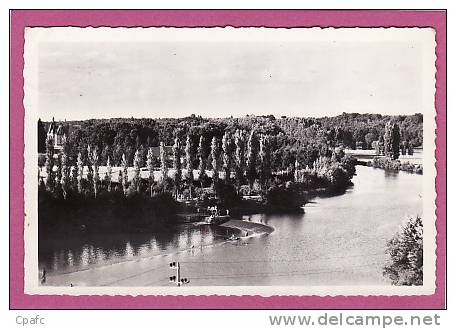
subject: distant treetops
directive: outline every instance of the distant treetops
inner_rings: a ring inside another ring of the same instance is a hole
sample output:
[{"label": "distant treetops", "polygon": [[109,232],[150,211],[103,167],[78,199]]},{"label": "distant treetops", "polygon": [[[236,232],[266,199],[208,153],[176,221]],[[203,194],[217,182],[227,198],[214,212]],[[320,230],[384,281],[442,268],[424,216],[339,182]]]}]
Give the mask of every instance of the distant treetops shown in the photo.
[{"label": "distant treetops", "polygon": [[[138,149],[141,162],[145,162],[148,150],[151,146],[158,162],[160,141],[164,143],[167,156],[171,157],[175,138],[179,137],[182,144],[189,135],[194,153],[201,151],[207,156],[210,152],[212,140],[214,136],[221,141],[226,130],[233,137],[238,130],[248,133],[254,129],[259,137],[261,134],[270,136],[270,142],[274,150],[271,155],[271,166],[276,169],[293,168],[296,158],[310,166],[319,155],[327,155],[326,151],[337,146],[348,148],[378,149],[382,155],[385,151],[385,128],[389,121],[400,130],[400,152],[413,152],[413,147],[421,146],[423,137],[423,116],[419,114],[407,116],[386,116],[371,114],[345,113],[336,117],[310,118],[283,117],[277,119],[273,116],[248,116],[240,118],[229,118],[211,119],[194,116],[172,119],[96,119],[81,121],[69,121],[57,123],[38,121],[38,149],[41,154],[45,153],[47,132],[53,126],[61,127],[66,133],[68,148],[67,152],[70,163],[75,163],[78,153],[82,153],[83,159],[87,157],[86,149],[88,144],[99,150],[100,160],[105,163],[108,157],[113,165],[120,165],[124,153],[127,162],[131,164]],[[200,159],[196,158],[191,160],[197,165]],[[203,143],[199,144],[202,136]]]}]

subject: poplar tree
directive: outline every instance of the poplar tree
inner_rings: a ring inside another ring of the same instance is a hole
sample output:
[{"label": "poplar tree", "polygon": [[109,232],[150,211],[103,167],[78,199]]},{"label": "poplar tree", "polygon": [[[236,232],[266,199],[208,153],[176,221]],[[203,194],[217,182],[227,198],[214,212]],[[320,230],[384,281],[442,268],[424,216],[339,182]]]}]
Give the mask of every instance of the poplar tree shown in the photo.
[{"label": "poplar tree", "polygon": [[241,130],[237,130],[235,133],[235,158],[236,162],[235,169],[235,175],[237,191],[239,192],[240,188],[242,184],[245,168],[245,152],[244,154],[245,144],[244,135]]},{"label": "poplar tree", "polygon": [[153,193],[154,180],[154,176],[153,157],[153,152],[151,148],[148,149],[147,158],[147,165],[149,173],[149,181],[150,193],[151,197],[153,196],[154,192]]},{"label": "poplar tree", "polygon": [[122,181],[122,185],[123,191],[125,195],[127,194],[128,182],[128,163],[125,154],[126,153],[122,154],[121,167],[122,165],[122,176],[121,174]]},{"label": "poplar tree", "polygon": [[396,123],[395,122],[393,126],[392,137],[392,143],[393,157],[394,159],[398,159],[400,154],[400,140],[401,138],[399,125]]},{"label": "poplar tree", "polygon": [[222,140],[223,160],[223,167],[225,174],[225,181],[226,183],[230,183],[231,178],[232,156],[232,145],[231,136],[228,131],[226,131],[223,136]]},{"label": "poplar tree", "polygon": [[160,152],[161,172],[161,178],[163,186],[163,189],[165,192],[166,188],[166,184],[168,176],[167,156],[164,144],[163,142],[160,142]]},{"label": "poplar tree", "polygon": [[193,173],[193,164],[194,156],[192,151],[192,147],[191,140],[190,136],[188,134],[186,141],[185,153],[186,155],[186,180],[189,187],[189,195],[191,199],[192,197],[193,181],[194,180]]},{"label": "poplar tree", "polygon": [[87,179],[89,183],[89,187],[93,182],[93,170],[91,158],[92,151],[90,145],[88,145],[87,148],[87,154],[88,166]]},{"label": "poplar tree", "polygon": [[378,151],[379,149],[378,155],[384,155],[385,148],[384,145],[385,144],[384,141],[384,135],[380,134],[379,136],[378,143]]},{"label": "poplar tree", "polygon": [[175,142],[173,146],[173,167],[174,171],[173,176],[174,176],[175,194],[176,199],[177,199],[180,191],[180,187],[182,176],[181,155],[180,141],[178,137],[175,137]]},{"label": "poplar tree", "polygon": [[77,180],[78,172],[77,164],[71,166],[70,170],[71,174],[71,184],[74,190],[78,189],[77,188],[78,182]]},{"label": "poplar tree", "polygon": [[254,130],[252,130],[248,140],[247,149],[247,177],[249,184],[249,189],[250,193],[252,192],[253,184],[257,175],[256,167],[257,161],[257,152],[258,154],[257,146],[257,142],[256,135]]},{"label": "poplar tree", "polygon": [[45,168],[47,176],[46,175],[45,185],[47,190],[50,191],[52,190],[54,185],[53,170],[54,161],[53,156],[53,145],[52,140],[53,139],[49,138],[46,141],[46,153]]},{"label": "poplar tree", "polygon": [[294,167],[294,178],[295,182],[298,182],[300,177],[299,176],[299,164],[298,159],[296,156]]},{"label": "poplar tree", "polygon": [[215,190],[219,177],[218,167],[219,167],[218,163],[219,153],[219,147],[218,143],[217,138],[216,136],[213,136],[211,144],[211,148],[212,166],[212,179],[213,189]]},{"label": "poplar tree", "polygon": [[121,185],[123,184],[122,169],[119,169],[117,182]]},{"label": "poplar tree", "polygon": [[203,186],[204,179],[206,175],[206,161],[204,151],[204,138],[202,135],[199,140],[198,150],[199,164],[199,181],[201,185],[202,188]]},{"label": "poplar tree", "polygon": [[137,149],[134,156],[133,162],[134,172],[134,176],[132,181],[133,185],[137,192],[141,191],[140,190],[140,178],[141,180],[140,173],[140,168],[141,158],[140,151]]},{"label": "poplar tree", "polygon": [[62,155],[61,166],[61,182],[62,192],[64,199],[66,199],[69,191],[69,169],[67,165],[67,156],[65,153]]},{"label": "poplar tree", "polygon": [[77,161],[77,185],[78,193],[82,194],[83,192],[83,188],[82,183],[83,177],[84,163],[82,159],[82,155],[80,151],[78,154]]},{"label": "poplar tree", "polygon": [[105,176],[104,180],[105,180],[107,187],[107,191],[110,192],[111,192],[112,184],[111,185],[112,175],[112,169],[110,161],[110,157],[108,155],[107,160]]},{"label": "poplar tree", "polygon": [[107,144],[102,150],[100,157],[100,159],[102,162],[107,161],[110,156],[110,148]]},{"label": "poplar tree", "polygon": [[263,190],[267,189],[269,184],[269,180],[271,176],[271,157],[270,140],[268,136],[264,135],[262,135],[260,141],[260,153],[261,171],[261,175],[260,177]]},{"label": "poplar tree", "polygon": [[372,142],[372,147],[375,151],[376,156],[377,155],[380,155],[380,144],[378,140]]},{"label": "poplar tree", "polygon": [[385,125],[384,142],[385,155],[394,160],[399,158],[400,150],[400,131],[399,127],[397,123],[393,123],[390,121]]},{"label": "poplar tree", "polygon": [[60,187],[61,179],[62,175],[61,177],[61,156],[59,153],[57,156],[56,162],[55,160],[54,165],[56,168],[55,176],[54,189],[58,189]]},{"label": "poplar tree", "polygon": [[98,184],[100,179],[99,178],[99,167],[98,162],[99,158],[98,153],[96,148],[94,148],[92,152],[91,161],[91,162],[93,166],[93,182],[94,192],[94,196],[96,199],[98,192]]}]

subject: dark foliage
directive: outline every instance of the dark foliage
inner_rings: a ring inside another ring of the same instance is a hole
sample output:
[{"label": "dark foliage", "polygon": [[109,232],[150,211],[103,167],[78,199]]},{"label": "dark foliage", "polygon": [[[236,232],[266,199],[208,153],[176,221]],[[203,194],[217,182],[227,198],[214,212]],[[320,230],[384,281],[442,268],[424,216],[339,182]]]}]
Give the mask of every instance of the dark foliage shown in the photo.
[{"label": "dark foliage", "polygon": [[299,208],[305,204],[306,200],[305,196],[303,195],[304,187],[301,183],[294,183],[290,182],[286,184],[275,184],[268,189],[266,196],[266,204],[270,206],[287,208],[292,209]]},{"label": "dark foliage", "polygon": [[38,119],[37,133],[38,143],[38,153],[45,153],[46,151],[46,136],[47,136],[43,122],[42,123],[41,119]]},{"label": "dark foliage", "polygon": [[234,206],[240,203],[241,199],[241,198],[236,191],[235,187],[232,184],[228,184],[222,181],[218,181],[215,187],[216,193],[217,196],[220,202],[223,206],[228,207]]},{"label": "dark foliage", "polygon": [[391,279],[392,283],[395,285],[423,285],[423,224],[420,217],[419,217],[409,219],[405,225],[388,243],[386,252],[390,255],[390,262],[384,268],[384,275]]},{"label": "dark foliage", "polygon": [[71,193],[65,200],[57,193],[51,193],[40,187],[38,196],[39,202],[38,209],[39,231],[59,231],[74,232],[79,231],[88,232],[126,232],[145,231],[175,223],[172,216],[177,212],[178,204],[169,193],[158,194],[153,197],[140,193],[132,193],[126,197],[119,189],[112,192],[101,191],[96,198],[89,194]]},{"label": "dark foliage", "polygon": [[402,162],[398,160],[393,160],[389,158],[385,157],[374,157],[373,160],[368,162],[367,165],[372,167],[377,168],[383,169],[389,171],[405,171],[418,174],[423,174],[423,166],[416,164],[412,164],[408,162]]}]

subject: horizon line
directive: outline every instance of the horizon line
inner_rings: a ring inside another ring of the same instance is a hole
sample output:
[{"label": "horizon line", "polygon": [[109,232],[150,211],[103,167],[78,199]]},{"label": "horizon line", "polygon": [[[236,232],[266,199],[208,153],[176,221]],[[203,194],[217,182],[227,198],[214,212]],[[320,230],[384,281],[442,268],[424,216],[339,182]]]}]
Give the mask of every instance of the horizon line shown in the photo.
[{"label": "horizon line", "polygon": [[55,119],[55,116],[48,120],[43,120],[41,117],[37,118],[44,122],[52,122],[52,118],[55,121],[60,122],[69,121],[67,122],[76,121],[102,120],[123,119],[135,119],[133,120],[148,119],[158,120],[167,119],[183,119],[195,117],[200,117],[203,119],[237,119],[249,117],[265,117],[272,116],[276,119],[295,118],[311,119],[332,118],[346,114],[371,115],[379,115],[383,117],[386,116],[392,117],[397,116],[413,116],[419,114],[424,115],[420,112],[416,112],[412,114],[390,114],[372,113],[366,112],[362,113],[358,112],[343,112],[334,115],[314,116],[292,116],[282,115],[278,116],[273,114],[264,114],[260,115],[252,114],[248,114],[241,116],[215,117],[211,117],[194,114],[189,115],[180,117],[137,117],[133,116],[109,117],[96,117],[81,119]]}]

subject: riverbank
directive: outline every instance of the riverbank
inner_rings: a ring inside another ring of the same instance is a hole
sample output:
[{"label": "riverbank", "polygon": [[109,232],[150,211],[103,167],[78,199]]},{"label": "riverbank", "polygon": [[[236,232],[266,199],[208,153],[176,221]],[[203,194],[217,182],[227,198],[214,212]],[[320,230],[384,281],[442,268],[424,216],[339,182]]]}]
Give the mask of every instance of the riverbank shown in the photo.
[{"label": "riverbank", "polygon": [[[59,198],[44,190],[39,191],[39,231],[43,233],[57,233],[67,235],[78,233],[91,234],[95,233],[144,232],[153,232],[157,233],[183,223],[201,222],[207,214],[200,205],[189,206],[182,202],[178,202],[168,193],[158,194],[151,198],[142,194],[136,194],[126,197],[118,191],[107,193],[103,192],[96,198],[90,195],[71,194],[67,199]],[[343,194],[345,191],[335,191],[329,188],[317,188],[278,194],[274,200],[257,199],[241,199],[229,206],[219,202],[210,203],[209,206],[218,206],[223,214],[227,210],[233,219],[256,214],[279,214],[286,213],[292,215],[303,214],[305,205],[309,199],[319,196],[333,196]]]},{"label": "riverbank", "polygon": [[367,162],[367,166],[375,168],[383,169],[389,171],[403,171],[411,173],[423,175],[423,166],[420,164],[413,164],[409,162],[403,162],[399,160],[394,160],[384,157],[374,157],[372,160]]},{"label": "riverbank", "polygon": [[[321,195],[329,196],[342,194],[352,182],[345,183],[343,187],[337,189],[331,184],[313,184],[301,181],[295,182],[291,181],[270,186],[266,193],[257,190],[254,195],[243,196],[237,193],[232,185],[220,182],[214,191],[201,191],[200,199],[193,199],[189,202],[175,199],[171,193],[158,193],[151,197],[148,193],[129,191],[125,195],[117,185],[110,191],[100,190],[96,196],[88,191],[80,193],[71,190],[63,197],[58,188],[50,193],[42,184],[39,190],[39,232],[58,232],[62,234],[73,234],[77,232],[87,233],[146,232],[157,232],[181,224],[202,221],[204,217],[208,215],[207,208],[216,206],[223,213],[229,213],[232,218],[239,218],[246,215],[263,214],[303,214],[305,205],[310,198]],[[320,187],[310,188],[315,185]],[[242,187],[247,190],[247,185]]]}]

